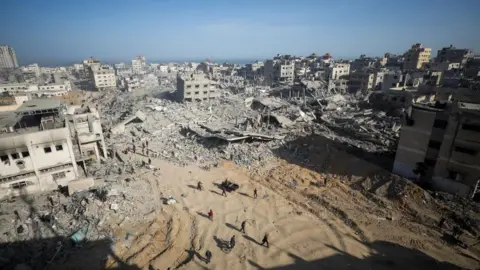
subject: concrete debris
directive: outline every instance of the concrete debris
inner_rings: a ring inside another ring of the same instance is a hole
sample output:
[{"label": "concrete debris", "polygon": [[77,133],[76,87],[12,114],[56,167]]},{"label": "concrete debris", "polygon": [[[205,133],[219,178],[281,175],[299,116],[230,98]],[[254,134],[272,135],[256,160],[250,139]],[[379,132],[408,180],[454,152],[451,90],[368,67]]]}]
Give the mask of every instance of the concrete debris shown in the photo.
[{"label": "concrete debris", "polygon": [[94,179],[90,177],[91,178],[86,178],[72,181],[68,182],[68,194],[71,195],[77,192],[89,189],[95,185],[94,180]]}]

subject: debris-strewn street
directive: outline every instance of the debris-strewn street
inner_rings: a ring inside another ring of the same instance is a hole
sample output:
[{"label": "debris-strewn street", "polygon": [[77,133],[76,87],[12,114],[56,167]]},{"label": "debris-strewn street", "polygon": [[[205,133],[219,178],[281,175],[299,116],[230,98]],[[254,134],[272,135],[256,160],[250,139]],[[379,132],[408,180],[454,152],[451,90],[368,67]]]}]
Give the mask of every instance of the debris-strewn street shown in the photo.
[{"label": "debris-strewn street", "polygon": [[[455,199],[450,195],[426,191],[407,180],[389,172],[400,125],[399,118],[376,109],[368,100],[368,95],[349,95],[308,92],[308,96],[277,97],[262,95],[233,94],[226,89],[220,98],[204,102],[180,103],[170,100],[170,92],[125,92],[113,91],[93,92],[84,99],[86,103],[94,105],[101,114],[109,157],[87,165],[83,173],[95,179],[95,187],[69,196],[61,190],[40,195],[25,195],[2,202],[0,221],[0,264],[6,270],[25,263],[35,269],[93,269],[131,266],[136,269],[259,269],[350,269],[346,265],[359,269],[454,269],[459,266],[473,270],[478,264],[479,246],[468,248],[477,238],[475,228],[479,218],[479,204]],[[239,188],[222,196],[221,182],[226,179],[238,184]],[[463,235],[459,238],[450,237],[453,227],[462,227]],[[269,249],[260,244],[268,232]],[[206,264],[206,250],[213,252],[211,262]],[[241,222],[246,220],[246,233],[240,233]],[[236,234],[236,245],[233,249],[228,242]],[[441,229],[437,226],[442,217],[447,218]],[[197,190],[198,182],[202,182],[203,190]],[[211,221],[208,215],[210,209],[214,213]]]}]

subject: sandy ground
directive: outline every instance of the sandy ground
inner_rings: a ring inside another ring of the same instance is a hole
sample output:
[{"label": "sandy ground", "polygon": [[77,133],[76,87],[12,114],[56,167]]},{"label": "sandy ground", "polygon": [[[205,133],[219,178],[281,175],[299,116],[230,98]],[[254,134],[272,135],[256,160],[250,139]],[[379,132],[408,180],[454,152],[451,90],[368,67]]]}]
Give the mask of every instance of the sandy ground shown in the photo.
[{"label": "sandy ground", "polygon": [[[153,164],[161,170],[159,175],[145,174],[138,180],[148,184],[148,191],[155,195],[159,204],[168,196],[176,197],[178,204],[165,205],[156,211],[147,222],[133,222],[116,233],[123,238],[127,232],[132,235],[114,244],[115,258],[110,257],[105,268],[115,268],[119,260],[143,269],[245,269],[458,269],[453,265],[474,269],[479,266],[478,252],[464,250],[446,245],[440,238],[441,232],[418,221],[419,215],[412,219],[411,212],[416,208],[401,201],[392,202],[380,196],[370,195],[353,186],[365,184],[366,178],[359,177],[357,172],[346,177],[340,175],[322,174],[282,160],[254,171],[239,168],[226,161],[215,168],[204,170],[196,166],[180,167],[154,159]],[[330,158],[343,160],[341,168],[348,167],[348,160],[361,167],[365,175],[379,169],[360,160],[340,154]],[[216,184],[228,177],[240,185],[240,189],[223,197]],[[270,249],[260,245],[263,235],[269,233]],[[317,187],[310,185],[311,181],[323,181],[327,177],[327,186]],[[231,251],[227,246],[230,239],[235,234],[237,245]],[[203,260],[207,249],[213,253],[212,261],[208,264]],[[430,223],[435,223],[435,213],[426,210],[422,217],[432,216]],[[247,219],[246,234],[239,232],[240,224]],[[199,191],[195,189],[198,180],[204,184],[204,191]],[[206,215],[210,208],[214,211],[214,218],[211,222]],[[254,188],[258,189],[258,199],[252,198]],[[297,183],[296,189],[288,185],[294,179]]]}]

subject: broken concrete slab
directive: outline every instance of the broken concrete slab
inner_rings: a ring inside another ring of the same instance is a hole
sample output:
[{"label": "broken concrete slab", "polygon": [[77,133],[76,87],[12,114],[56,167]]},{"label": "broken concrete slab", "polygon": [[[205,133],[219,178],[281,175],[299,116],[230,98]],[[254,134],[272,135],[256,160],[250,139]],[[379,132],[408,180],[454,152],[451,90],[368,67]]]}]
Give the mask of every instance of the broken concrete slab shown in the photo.
[{"label": "broken concrete slab", "polygon": [[89,177],[90,178],[86,178],[72,181],[68,182],[68,194],[71,195],[76,192],[86,190],[94,186],[95,185],[94,180],[93,178]]}]

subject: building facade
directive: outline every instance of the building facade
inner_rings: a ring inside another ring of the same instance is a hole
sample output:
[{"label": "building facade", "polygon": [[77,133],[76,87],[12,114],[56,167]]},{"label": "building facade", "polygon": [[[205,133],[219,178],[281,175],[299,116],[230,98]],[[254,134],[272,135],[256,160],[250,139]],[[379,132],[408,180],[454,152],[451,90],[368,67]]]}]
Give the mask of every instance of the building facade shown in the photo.
[{"label": "building facade", "polygon": [[274,83],[293,83],[295,76],[295,62],[290,60],[281,59],[277,60],[267,60],[264,65],[264,73],[265,81],[267,85],[271,85]]},{"label": "building facade", "polygon": [[14,68],[18,67],[17,57],[13,48],[9,46],[4,45],[0,45],[0,68]]},{"label": "building facade", "polygon": [[217,98],[220,96],[220,93],[216,86],[214,82],[205,77],[205,75],[200,73],[188,73],[190,74],[179,75],[177,78],[177,99],[184,101],[199,101]]},{"label": "building facade", "polygon": [[374,80],[375,76],[374,73],[364,72],[354,72],[350,74],[349,82],[349,86],[348,88],[350,92],[355,92],[361,90],[373,90],[374,84]]},{"label": "building facade", "polygon": [[459,63],[459,67],[464,67],[468,61],[468,60],[473,58],[474,54],[472,50],[468,49],[462,49],[456,48],[451,45],[449,47],[445,47],[437,51],[437,56],[435,60],[438,63],[446,63],[444,62],[453,63]]},{"label": "building facade", "polygon": [[476,94],[467,96],[456,93],[454,102],[435,107],[422,105],[413,105],[407,114],[405,124],[402,128],[393,169],[394,173],[413,179],[426,182],[431,182],[434,188],[466,196],[474,196],[478,191],[478,186],[480,178],[480,97]]},{"label": "building facade", "polygon": [[106,65],[102,65],[97,68],[92,68],[92,80],[96,89],[101,90],[101,89],[114,88],[116,87],[116,78],[114,69],[110,66]]},{"label": "building facade", "polygon": [[146,65],[146,57],[144,56],[137,56],[136,59],[132,60],[131,65],[132,63],[132,67],[133,73],[138,74],[143,73],[145,69]]},{"label": "building facade", "polygon": [[67,123],[62,116],[62,108],[58,101],[48,100],[26,101],[13,115],[12,113],[0,119],[0,198],[56,189],[60,186],[65,186],[69,181],[76,180],[79,176],[73,150],[73,146]]},{"label": "building facade", "polygon": [[412,46],[405,54],[404,57],[405,57],[403,65],[403,69],[420,69],[427,63],[429,63],[431,55],[431,48],[425,48],[422,44],[418,43],[413,45]]},{"label": "building facade", "polygon": [[328,77],[328,79],[338,80],[339,79],[347,79],[350,73],[350,67],[351,67],[349,63],[332,63],[328,68],[328,73],[327,71]]}]

